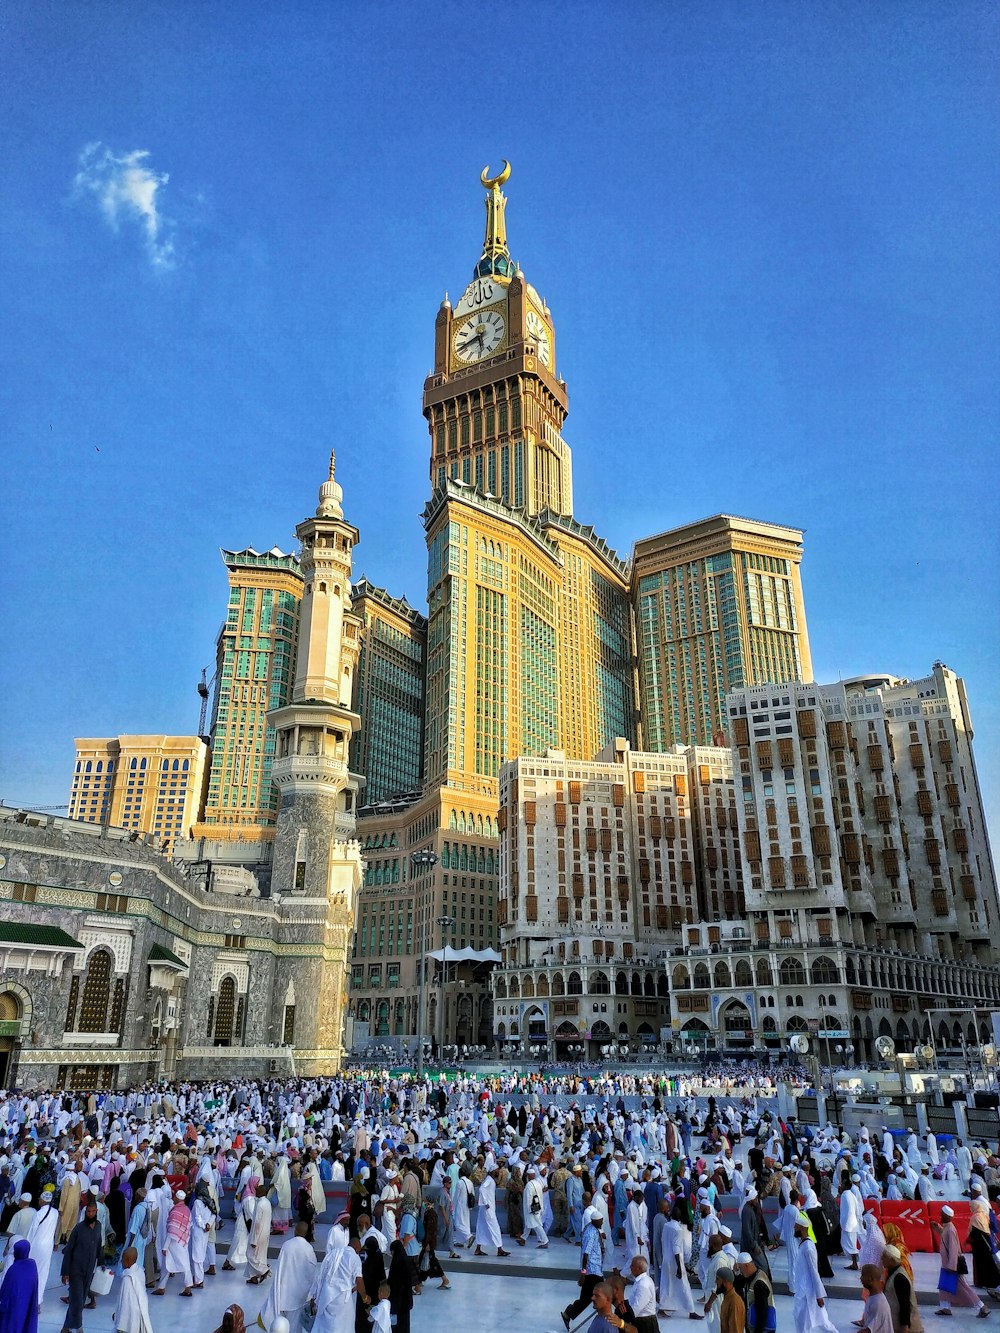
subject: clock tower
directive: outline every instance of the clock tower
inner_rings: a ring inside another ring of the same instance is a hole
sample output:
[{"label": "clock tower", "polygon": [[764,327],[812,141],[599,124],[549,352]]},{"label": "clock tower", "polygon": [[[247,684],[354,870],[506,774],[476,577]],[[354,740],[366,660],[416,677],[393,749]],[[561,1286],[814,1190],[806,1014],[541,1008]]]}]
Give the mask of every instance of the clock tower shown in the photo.
[{"label": "clock tower", "polygon": [[483,251],[467,287],[454,309],[446,295],[436,319],[434,370],[424,384],[423,409],[431,437],[431,484],[436,490],[447,480],[457,481],[532,516],[546,509],[563,516],[572,514],[571,456],[560,432],[568,411],[567,385],[557,376],[555,331],[547,305],[510,256],[506,235],[506,198],[500,190],[511,173],[506,161],[500,174],[491,178],[484,169],[486,223]]}]

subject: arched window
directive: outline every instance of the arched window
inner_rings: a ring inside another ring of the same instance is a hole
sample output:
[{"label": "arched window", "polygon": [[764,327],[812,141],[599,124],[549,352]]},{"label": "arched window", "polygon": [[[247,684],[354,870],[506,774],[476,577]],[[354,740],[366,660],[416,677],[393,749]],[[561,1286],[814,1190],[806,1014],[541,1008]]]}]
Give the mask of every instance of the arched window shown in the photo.
[{"label": "arched window", "polygon": [[495,982],[494,993],[496,998],[505,999],[507,995],[507,989],[505,981],[502,977],[497,977]]},{"label": "arched window", "polygon": [[616,973],[615,982],[615,995],[628,995],[628,978],[625,972],[620,971]]},{"label": "arched window", "polygon": [[549,984],[546,975],[539,976],[536,986],[536,996],[541,997],[549,997]]},{"label": "arched window", "polygon": [[710,986],[710,976],[707,964],[700,962],[695,966],[694,977],[694,987],[697,989],[708,989]]},{"label": "arched window", "polygon": [[581,976],[578,972],[574,971],[569,974],[567,988],[568,995],[580,995],[583,991]]},{"label": "arched window", "polygon": [[840,984],[840,979],[839,969],[829,957],[819,957],[813,963],[811,969],[811,980],[814,985]]},{"label": "arched window", "polygon": [[749,961],[742,959],[736,963],[734,978],[735,986],[742,988],[751,987],[753,983],[753,976]]},{"label": "arched window", "polygon": [[231,1046],[233,1041],[236,1004],[236,982],[231,976],[226,976],[220,985],[216,1010],[214,1034],[214,1044],[218,1046]]},{"label": "arched window", "polygon": [[552,996],[561,996],[565,994],[565,987],[563,977],[561,973],[554,973],[552,980]]},{"label": "arched window", "polygon": [[589,989],[592,994],[610,994],[610,984],[609,979],[606,973],[602,971],[595,971],[590,973],[589,979],[590,983]]},{"label": "arched window", "polygon": [[526,975],[523,982],[522,991],[523,998],[534,998],[534,983],[531,975]]},{"label": "arched window", "polygon": [[804,967],[800,959],[794,958],[785,958],[780,965],[780,984],[785,985],[800,985],[805,984],[807,979]]},{"label": "arched window", "polygon": [[721,961],[716,964],[714,972],[714,984],[716,988],[727,988],[731,986],[731,975],[728,965]]},{"label": "arched window", "polygon": [[78,1030],[82,1032],[96,1033],[108,1031],[111,1006],[112,955],[107,949],[98,948],[91,953],[82,992],[82,1000]]}]

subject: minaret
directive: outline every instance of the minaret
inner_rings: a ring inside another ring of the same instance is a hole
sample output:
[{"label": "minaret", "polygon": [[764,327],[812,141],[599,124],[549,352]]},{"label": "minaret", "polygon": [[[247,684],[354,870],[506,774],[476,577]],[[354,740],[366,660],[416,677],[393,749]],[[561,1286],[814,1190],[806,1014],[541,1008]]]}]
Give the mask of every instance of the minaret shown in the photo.
[{"label": "minaret", "polygon": [[354,675],[360,651],[359,620],[350,612],[352,554],[359,532],[343,519],[342,489],[336,481],[332,452],[328,478],[320,487],[316,513],[298,525],[303,593],[292,702],[267,714],[276,735],[276,751],[271,773],[280,798],[270,891],[286,900],[288,937],[316,947],[312,959],[296,963],[295,1049],[309,1051],[300,1071],[321,1072],[337,1067],[342,1054],[347,962],[353,930],[355,898],[363,877],[359,846],[354,838],[356,795],[362,780],[348,770],[349,743],[361,720],[350,708]]}]

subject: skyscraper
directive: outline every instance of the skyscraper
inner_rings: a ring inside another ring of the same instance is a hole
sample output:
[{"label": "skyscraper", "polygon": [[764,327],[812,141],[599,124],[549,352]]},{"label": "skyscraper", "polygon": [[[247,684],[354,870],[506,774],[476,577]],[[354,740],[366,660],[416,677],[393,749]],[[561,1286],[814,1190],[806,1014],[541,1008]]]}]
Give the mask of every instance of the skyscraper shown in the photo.
[{"label": "skyscraper", "polygon": [[362,721],[351,743],[351,768],[365,778],[364,800],[371,805],[389,797],[420,791],[423,763],[424,667],[427,620],[403,598],[398,598],[362,579],[352,590],[352,607],[361,624],[360,655],[354,688],[353,708]]},{"label": "skyscraper", "polygon": [[633,554],[632,587],[638,662],[641,731],[644,747],[657,752],[678,743],[713,745],[726,729],[725,700],[727,691],[764,682],[811,679],[812,670],[799,570],[802,553],[802,533],[798,530],[724,514],[638,541]]},{"label": "skyscraper", "polygon": [[204,740],[197,737],[154,735],[125,735],[112,738],[75,740],[77,754],[69,806],[69,818],[147,833],[171,852],[178,840],[189,838],[204,796],[207,750]]},{"label": "skyscraper", "polygon": [[289,700],[296,651],[302,580],[297,557],[273,548],[265,553],[248,548],[241,551],[222,550],[230,587],[227,617],[217,639],[216,683],[211,730],[211,761],[204,813],[195,830],[196,838],[252,842],[260,837],[272,838],[277,816],[277,795],[270,777],[276,739],[267,721],[268,711],[281,706]]}]

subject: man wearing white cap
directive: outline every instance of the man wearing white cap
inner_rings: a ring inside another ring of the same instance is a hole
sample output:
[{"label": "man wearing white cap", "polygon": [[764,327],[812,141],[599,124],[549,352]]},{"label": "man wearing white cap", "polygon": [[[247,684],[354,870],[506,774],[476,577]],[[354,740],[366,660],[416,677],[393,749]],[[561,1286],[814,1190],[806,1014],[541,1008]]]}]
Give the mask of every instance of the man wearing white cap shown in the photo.
[{"label": "man wearing white cap", "polygon": [[42,1191],[41,1205],[34,1216],[26,1237],[31,1247],[31,1256],[35,1261],[38,1272],[38,1284],[39,1306],[41,1308],[53,1253],[59,1220],[59,1213],[54,1203],[54,1186],[48,1185]]},{"label": "man wearing white cap", "polygon": [[811,1221],[806,1212],[800,1212],[795,1224],[795,1241],[791,1258],[794,1265],[794,1291],[793,1316],[796,1333],[816,1333],[821,1329],[826,1333],[837,1333],[826,1309],[826,1291],[819,1274],[817,1246],[810,1237]]},{"label": "man wearing white cap", "polygon": [[604,1240],[602,1234],[603,1219],[599,1211],[589,1206],[583,1214],[583,1234],[581,1245],[580,1297],[561,1311],[561,1320],[568,1331],[571,1321],[579,1316],[589,1306],[594,1290],[603,1281],[604,1267]]},{"label": "man wearing white cap", "polygon": [[524,1214],[526,1235],[536,1234],[539,1248],[548,1248],[548,1239],[542,1224],[544,1200],[543,1201],[544,1187],[539,1177],[537,1169],[532,1166],[527,1169],[527,1184],[524,1191]]},{"label": "man wearing white cap", "polygon": [[705,1192],[699,1189],[699,1211],[701,1219],[699,1230],[699,1246],[696,1270],[700,1282],[704,1291],[707,1270],[710,1256],[709,1251],[709,1243],[712,1236],[718,1234],[720,1227],[719,1219],[715,1214]]},{"label": "man wearing white cap", "polygon": [[855,1173],[851,1179],[851,1184],[843,1189],[839,1203],[839,1216],[841,1231],[842,1253],[852,1260],[847,1271],[856,1271],[858,1267],[858,1255],[860,1251],[862,1222],[864,1207],[860,1189],[860,1176]]}]

